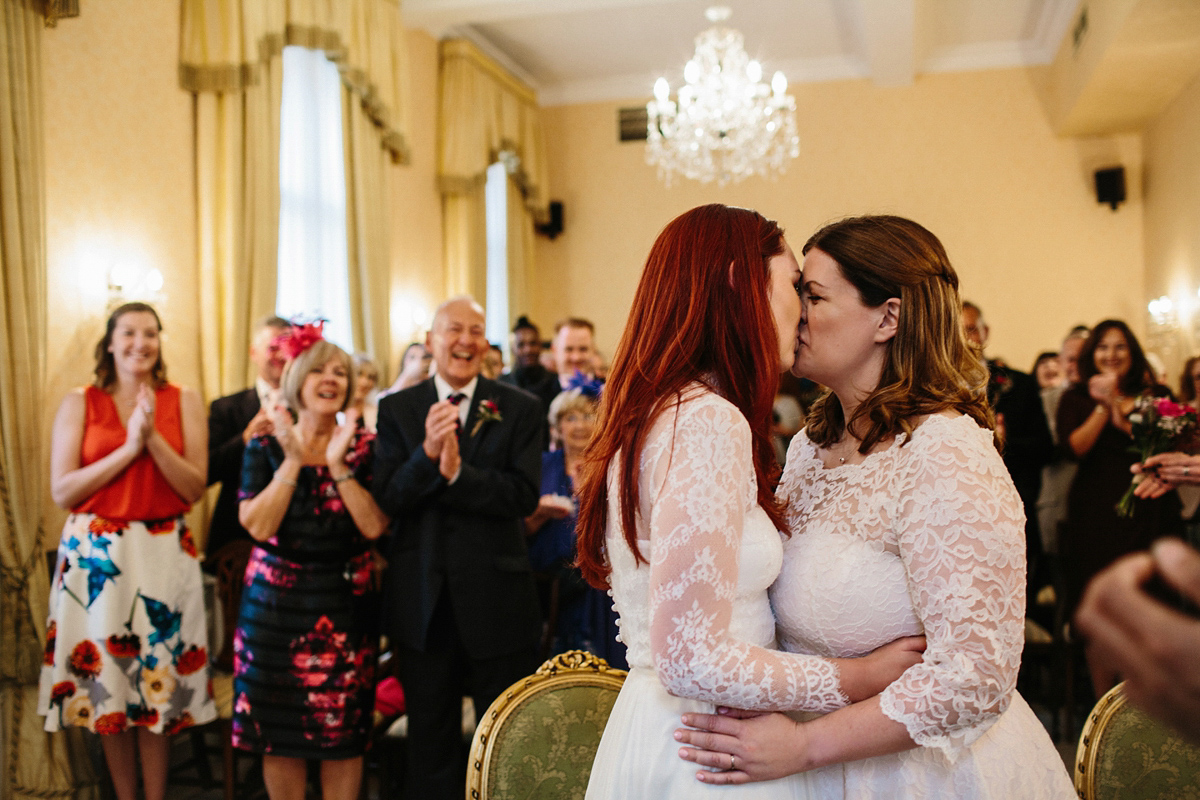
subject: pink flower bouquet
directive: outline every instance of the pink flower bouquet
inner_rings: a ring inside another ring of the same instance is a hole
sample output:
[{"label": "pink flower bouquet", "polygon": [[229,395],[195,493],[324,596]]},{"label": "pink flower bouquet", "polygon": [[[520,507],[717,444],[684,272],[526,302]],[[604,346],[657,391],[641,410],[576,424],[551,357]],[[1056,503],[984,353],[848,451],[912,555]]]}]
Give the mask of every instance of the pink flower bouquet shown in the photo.
[{"label": "pink flower bouquet", "polygon": [[[1137,399],[1134,409],[1129,416],[1133,445],[1129,450],[1139,455],[1139,460],[1144,461],[1151,456],[1171,451],[1192,449],[1197,425],[1197,412],[1189,406],[1177,403],[1168,398],[1145,395]],[[1133,515],[1135,502],[1134,489],[1143,477],[1137,474],[1116,506],[1118,516],[1129,517]]]}]

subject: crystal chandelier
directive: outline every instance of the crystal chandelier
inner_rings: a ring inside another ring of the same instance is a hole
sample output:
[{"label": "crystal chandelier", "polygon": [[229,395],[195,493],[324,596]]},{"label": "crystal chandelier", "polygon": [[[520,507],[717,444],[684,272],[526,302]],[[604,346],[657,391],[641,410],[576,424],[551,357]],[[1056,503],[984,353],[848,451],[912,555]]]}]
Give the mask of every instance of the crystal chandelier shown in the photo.
[{"label": "crystal chandelier", "polygon": [[676,102],[670,100],[670,87],[665,78],[659,78],[654,85],[654,99],[647,104],[648,120],[647,163],[658,167],[658,174],[669,186],[674,173],[705,183],[716,180],[719,186],[756,174],[772,178],[786,171],[787,160],[799,156],[799,139],[796,127],[794,98],[786,93],[788,83],[782,72],[775,72],[769,87],[762,82],[762,66],[745,53],[741,32],[718,25],[731,15],[728,7],[712,7],[705,12],[713,26],[696,37],[694,56],[684,68],[685,85],[679,88]]}]

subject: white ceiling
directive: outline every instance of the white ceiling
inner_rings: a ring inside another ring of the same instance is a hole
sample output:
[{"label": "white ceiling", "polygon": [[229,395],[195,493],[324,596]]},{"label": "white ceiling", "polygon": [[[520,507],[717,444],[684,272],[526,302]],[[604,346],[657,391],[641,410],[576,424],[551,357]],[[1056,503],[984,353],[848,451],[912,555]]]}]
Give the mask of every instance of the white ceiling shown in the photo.
[{"label": "white ceiling", "polygon": [[719,3],[733,9],[727,25],[744,33],[746,51],[763,63],[765,74],[781,69],[792,83],[867,78],[882,86],[907,85],[922,73],[1050,64],[1073,19],[1079,0],[403,0],[402,11],[406,26],[425,30],[436,38],[465,35],[537,90],[542,106],[649,98],[655,77],[663,76],[678,86],[696,35],[709,26],[703,11]]}]

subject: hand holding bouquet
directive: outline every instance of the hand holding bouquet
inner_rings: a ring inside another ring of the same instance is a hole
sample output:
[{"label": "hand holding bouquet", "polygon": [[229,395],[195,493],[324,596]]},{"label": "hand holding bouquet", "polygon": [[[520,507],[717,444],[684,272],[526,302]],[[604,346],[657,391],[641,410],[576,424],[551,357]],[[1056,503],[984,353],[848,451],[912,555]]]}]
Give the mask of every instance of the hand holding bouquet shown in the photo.
[{"label": "hand holding bouquet", "polygon": [[[1138,454],[1140,462],[1160,453],[1192,449],[1197,426],[1197,412],[1189,406],[1176,403],[1169,398],[1144,395],[1137,399],[1134,409],[1129,416],[1133,441],[1131,451]],[[1134,476],[1130,486],[1116,506],[1118,516],[1131,517],[1134,512],[1135,497],[1134,490],[1143,477],[1139,474]]]}]

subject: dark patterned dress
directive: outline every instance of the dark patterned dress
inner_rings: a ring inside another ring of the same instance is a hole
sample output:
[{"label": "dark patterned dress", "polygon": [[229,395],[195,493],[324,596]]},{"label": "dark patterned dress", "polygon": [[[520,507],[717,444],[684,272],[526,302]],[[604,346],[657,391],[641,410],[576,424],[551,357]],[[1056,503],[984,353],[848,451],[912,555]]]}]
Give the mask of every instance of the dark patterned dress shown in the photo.
[{"label": "dark patterned dress", "polygon": [[[245,585],[234,642],[235,659],[233,744],[244,750],[296,758],[341,759],[362,755],[366,748],[373,710],[377,630],[377,595],[370,587],[372,554],[341,499],[327,466],[305,466],[300,471],[290,504],[275,536],[255,546],[245,576]],[[253,498],[267,486],[284,457],[281,446],[271,437],[252,440],[245,450],[239,499]],[[374,435],[362,430],[355,439],[346,461],[365,488],[370,487]]]},{"label": "dark patterned dress", "polygon": [[[1158,499],[1137,499],[1132,518],[1118,516],[1115,506],[1131,483],[1130,467],[1139,459],[1132,448],[1132,437],[1108,422],[1087,454],[1078,459],[1079,467],[1068,494],[1067,518],[1061,529],[1060,548],[1068,596],[1068,608],[1073,611],[1090,579],[1123,555],[1146,549],[1160,536],[1180,535],[1183,525],[1180,514],[1181,504],[1177,493],[1173,491]],[[1087,419],[1097,405],[1085,386],[1074,386],[1063,394],[1057,412],[1057,425],[1060,438],[1064,443]],[[1167,392],[1151,391],[1157,395]]]}]

